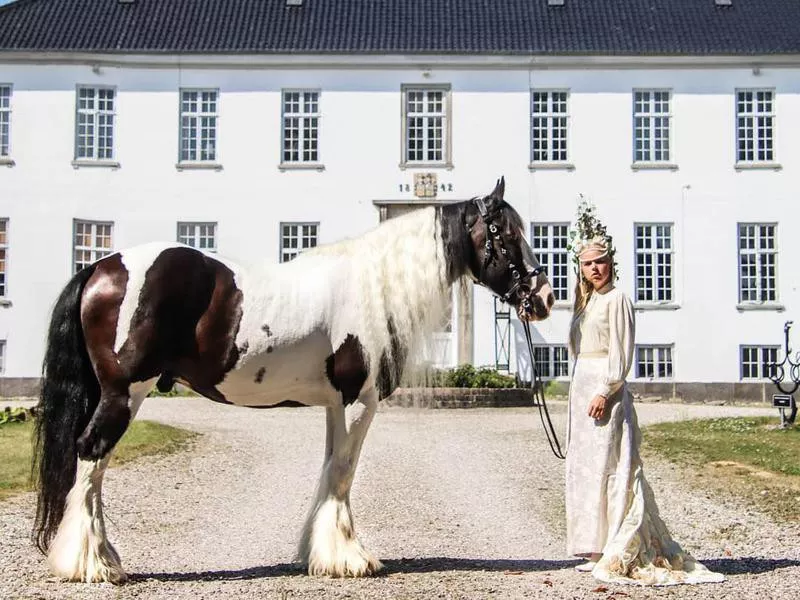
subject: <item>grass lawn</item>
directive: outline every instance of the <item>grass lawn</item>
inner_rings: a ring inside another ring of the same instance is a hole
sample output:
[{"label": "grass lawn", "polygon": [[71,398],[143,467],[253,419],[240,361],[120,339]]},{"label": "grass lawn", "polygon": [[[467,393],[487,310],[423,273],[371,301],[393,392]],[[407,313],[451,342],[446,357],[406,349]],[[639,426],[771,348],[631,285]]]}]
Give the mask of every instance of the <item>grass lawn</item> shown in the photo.
[{"label": "grass lawn", "polygon": [[[111,466],[122,464],[143,456],[169,454],[185,448],[198,434],[189,431],[150,421],[135,421],[129,428],[116,448],[111,461]],[[16,493],[30,490],[30,471],[32,448],[32,420],[21,423],[6,423],[0,426],[0,454],[3,458],[0,462],[0,500]]]},{"label": "grass lawn", "polygon": [[691,467],[694,482],[705,489],[738,496],[755,505],[777,519],[799,521],[800,515],[796,509],[800,501],[800,426],[786,429],[777,428],[780,419],[745,417],[686,421],[653,425],[644,429],[644,450],[649,454],[666,458],[674,462]]}]

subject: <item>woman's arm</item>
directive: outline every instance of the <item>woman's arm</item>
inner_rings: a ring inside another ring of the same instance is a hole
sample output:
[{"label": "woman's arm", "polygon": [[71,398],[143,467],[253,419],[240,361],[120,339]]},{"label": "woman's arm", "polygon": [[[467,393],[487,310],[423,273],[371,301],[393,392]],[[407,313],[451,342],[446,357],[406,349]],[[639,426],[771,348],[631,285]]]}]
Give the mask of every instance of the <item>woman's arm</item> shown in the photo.
[{"label": "woman's arm", "polygon": [[594,416],[599,408],[598,404],[602,404],[601,416],[605,409],[605,401],[621,388],[632,364],[635,338],[635,320],[633,306],[627,295],[619,292],[609,305],[609,337],[608,360],[606,374],[595,390],[595,397],[589,407],[590,416]]}]

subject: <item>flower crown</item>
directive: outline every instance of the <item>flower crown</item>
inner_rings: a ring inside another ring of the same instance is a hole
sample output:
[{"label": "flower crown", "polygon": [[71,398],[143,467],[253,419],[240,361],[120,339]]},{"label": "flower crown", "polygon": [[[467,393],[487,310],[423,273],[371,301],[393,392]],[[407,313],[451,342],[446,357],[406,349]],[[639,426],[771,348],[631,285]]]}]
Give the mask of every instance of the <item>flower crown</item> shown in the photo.
[{"label": "flower crown", "polygon": [[569,240],[566,250],[571,251],[576,273],[580,274],[580,254],[594,245],[598,250],[605,249],[613,264],[615,280],[618,276],[618,272],[612,236],[607,233],[606,226],[597,218],[596,207],[581,196],[577,211],[575,227],[569,230]]}]

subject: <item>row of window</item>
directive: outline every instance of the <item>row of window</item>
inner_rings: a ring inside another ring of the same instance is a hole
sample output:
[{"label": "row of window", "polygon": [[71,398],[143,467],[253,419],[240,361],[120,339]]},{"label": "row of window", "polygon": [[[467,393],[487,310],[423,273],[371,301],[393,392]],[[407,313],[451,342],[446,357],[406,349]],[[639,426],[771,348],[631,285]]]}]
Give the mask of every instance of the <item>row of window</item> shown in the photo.
[{"label": "row of window", "polygon": [[[673,225],[668,223],[636,224],[634,234],[635,301],[641,303],[653,302],[669,303],[674,301],[674,270]],[[738,230],[739,302],[778,302],[776,224],[739,223]],[[532,223],[531,228],[531,245],[540,263],[546,267],[556,300],[568,301],[570,297],[570,281],[571,261],[567,247],[569,223],[544,224]],[[75,220],[74,225],[74,267],[77,271],[113,251],[112,235],[113,223]],[[319,223],[281,223],[279,261],[284,262],[293,259],[300,251],[317,246]],[[178,222],[176,241],[201,249],[213,252],[217,250],[217,223]],[[8,219],[0,219],[0,297],[7,296],[6,257],[8,250]]]},{"label": "row of window", "polygon": [[[674,260],[673,225],[669,223],[634,224],[634,248],[635,302],[669,303],[674,301]],[[778,301],[777,272],[777,225],[773,223],[738,223],[738,278],[740,303],[773,303]],[[570,297],[570,273],[572,269],[571,258],[567,249],[569,223],[532,223],[531,228],[531,245],[540,263],[546,267],[556,300],[567,301]]]},{"label": "row of window", "polygon": [[[673,345],[635,345],[633,372],[637,379],[660,380],[671,380],[673,376]],[[740,380],[765,380],[772,370],[771,366],[777,362],[779,346],[740,346]],[[563,379],[569,377],[569,359],[567,345],[540,345],[534,347],[534,360],[537,371],[542,379]]]},{"label": "row of window", "polygon": [[[672,346],[637,346],[635,352],[635,376],[640,379],[661,380],[669,380],[673,377],[672,358]],[[745,380],[761,380],[766,379],[771,369],[770,365],[777,363],[778,346],[740,346],[740,379]],[[540,376],[544,379],[568,378],[569,374],[569,360],[567,347],[562,345],[534,346],[535,366]],[[0,340],[0,374],[5,372],[5,340]]]},{"label": "row of window", "polygon": [[[73,268],[76,272],[113,252],[113,223],[79,220],[74,220],[73,225]],[[280,223],[280,245],[278,258],[281,263],[294,259],[301,251],[317,246],[319,223]],[[176,241],[209,252],[217,252],[217,223],[209,222],[178,222]],[[0,298],[8,296],[7,279],[7,264],[9,219],[0,219]]]},{"label": "row of window", "polygon": [[[449,85],[419,87],[403,85],[403,165],[446,166],[451,164],[450,132],[452,119]],[[634,165],[672,166],[672,132],[671,91],[662,89],[633,90],[632,101],[633,138],[632,158]],[[75,160],[90,162],[113,161],[116,114],[116,88],[102,86],[78,86],[76,93],[75,139]],[[216,164],[219,117],[219,89],[183,89],[179,89],[179,164]],[[740,89],[735,91],[736,134],[736,164],[742,166],[774,163],[775,91],[771,89]],[[565,90],[534,90],[530,97],[531,165],[569,166],[569,92]],[[320,134],[321,114],[319,90],[283,90],[282,95],[282,125],[281,160],[284,165],[320,165]],[[0,158],[10,156],[12,85],[0,85]]]}]

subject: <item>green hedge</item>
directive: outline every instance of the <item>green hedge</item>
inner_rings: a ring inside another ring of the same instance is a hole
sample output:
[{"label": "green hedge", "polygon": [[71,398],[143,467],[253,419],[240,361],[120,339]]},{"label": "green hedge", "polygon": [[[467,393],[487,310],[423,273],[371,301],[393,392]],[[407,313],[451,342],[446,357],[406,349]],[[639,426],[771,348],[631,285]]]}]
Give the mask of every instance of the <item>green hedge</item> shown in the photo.
[{"label": "green hedge", "polygon": [[494,369],[487,366],[476,368],[468,363],[455,368],[438,370],[433,373],[429,381],[430,387],[480,388],[512,388],[517,387],[516,377],[499,373]]}]

